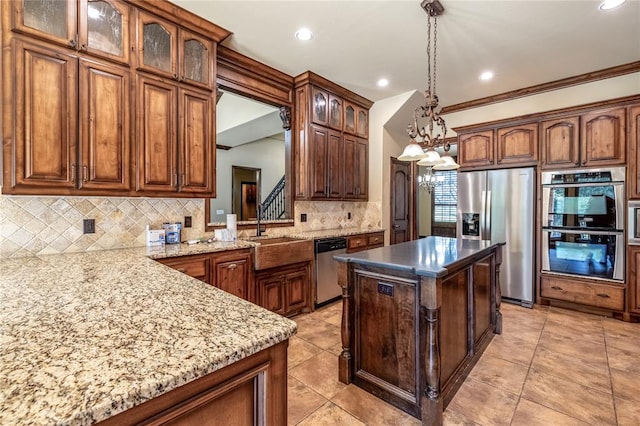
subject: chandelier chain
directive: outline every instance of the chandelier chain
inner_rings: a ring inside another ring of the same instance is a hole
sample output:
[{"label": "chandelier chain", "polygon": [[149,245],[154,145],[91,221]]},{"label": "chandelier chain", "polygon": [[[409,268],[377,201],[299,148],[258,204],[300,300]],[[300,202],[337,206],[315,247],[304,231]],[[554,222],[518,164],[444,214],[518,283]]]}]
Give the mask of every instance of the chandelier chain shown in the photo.
[{"label": "chandelier chain", "polygon": [[429,98],[433,97],[432,88],[432,79],[431,66],[432,62],[431,57],[431,35],[432,33],[431,28],[432,24],[430,16],[427,21],[428,21],[427,26],[428,31],[427,44],[427,58],[428,62],[427,75],[427,90]]},{"label": "chandelier chain", "polygon": [[437,72],[436,68],[437,64],[437,16],[436,16],[432,19],[434,19],[434,34],[433,57],[433,96],[435,97],[437,96],[436,91],[436,84]]}]

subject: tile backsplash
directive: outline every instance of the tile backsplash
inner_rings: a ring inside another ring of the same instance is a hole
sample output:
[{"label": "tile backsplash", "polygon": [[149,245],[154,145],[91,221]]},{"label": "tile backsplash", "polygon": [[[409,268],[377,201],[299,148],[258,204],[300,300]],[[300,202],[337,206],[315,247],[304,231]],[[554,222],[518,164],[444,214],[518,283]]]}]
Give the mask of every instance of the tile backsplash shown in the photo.
[{"label": "tile backsplash", "polygon": [[[0,258],[17,257],[143,246],[146,244],[146,225],[159,230],[164,222],[183,222],[185,216],[192,216],[192,228],[183,229],[182,239],[200,237],[204,232],[204,199],[128,198],[106,197],[47,197],[25,196],[0,196]],[[83,219],[95,218],[95,234],[83,234]]]},{"label": "tile backsplash", "polygon": [[[198,238],[205,235],[204,224],[204,199],[89,197],[0,196],[0,258],[8,258],[143,246],[146,244],[146,225],[159,230],[164,222],[183,222],[185,216],[192,216],[192,228],[183,228],[181,240]],[[381,202],[294,202],[295,227],[269,228],[269,235],[274,235],[340,228],[381,228]],[[83,219],[95,219],[95,234],[83,234]],[[239,236],[254,235],[256,230],[246,229],[240,231]],[[301,222],[300,218],[303,213],[307,216],[307,222]]]}]

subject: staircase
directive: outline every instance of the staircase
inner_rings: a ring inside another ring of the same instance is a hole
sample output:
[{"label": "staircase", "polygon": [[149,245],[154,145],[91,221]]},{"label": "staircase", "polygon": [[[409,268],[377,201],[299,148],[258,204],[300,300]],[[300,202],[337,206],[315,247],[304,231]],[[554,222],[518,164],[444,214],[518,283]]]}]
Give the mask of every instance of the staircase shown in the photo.
[{"label": "staircase", "polygon": [[262,203],[261,214],[260,220],[273,220],[282,218],[285,213],[285,176],[283,176],[274,187],[267,197]]}]

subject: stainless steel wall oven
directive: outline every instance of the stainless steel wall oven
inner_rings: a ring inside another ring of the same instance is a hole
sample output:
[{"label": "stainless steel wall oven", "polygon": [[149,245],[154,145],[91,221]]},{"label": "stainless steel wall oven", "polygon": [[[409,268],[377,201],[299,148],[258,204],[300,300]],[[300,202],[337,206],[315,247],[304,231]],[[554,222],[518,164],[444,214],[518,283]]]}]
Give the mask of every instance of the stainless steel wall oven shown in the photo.
[{"label": "stainless steel wall oven", "polygon": [[586,276],[599,279],[622,281],[624,277],[625,254],[624,249],[624,219],[625,213],[624,166],[615,168],[556,171],[542,173],[542,271],[571,275]]}]

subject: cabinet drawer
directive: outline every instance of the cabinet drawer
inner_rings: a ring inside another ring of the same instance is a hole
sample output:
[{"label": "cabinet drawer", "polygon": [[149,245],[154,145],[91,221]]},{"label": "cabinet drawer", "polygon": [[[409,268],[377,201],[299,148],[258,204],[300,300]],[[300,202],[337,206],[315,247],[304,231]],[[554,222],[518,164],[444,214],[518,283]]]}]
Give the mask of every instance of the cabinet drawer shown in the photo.
[{"label": "cabinet drawer", "polygon": [[366,235],[360,235],[356,236],[352,236],[348,238],[348,242],[347,243],[348,249],[354,249],[363,248],[367,246],[368,244],[368,240]]},{"label": "cabinet drawer", "polygon": [[[380,233],[381,234],[372,234],[368,236],[368,245],[371,246],[376,246],[383,245],[384,243],[384,234]],[[374,248],[372,247],[371,247],[369,248]]]},{"label": "cabinet drawer", "polygon": [[207,258],[185,259],[184,258],[177,260],[163,260],[162,263],[178,271],[190,276],[206,282],[208,281],[209,259]]},{"label": "cabinet drawer", "polygon": [[543,277],[541,281],[541,296],[544,297],[578,303],[591,306],[620,311],[624,310],[624,288],[618,286],[602,284],[590,283]]}]

